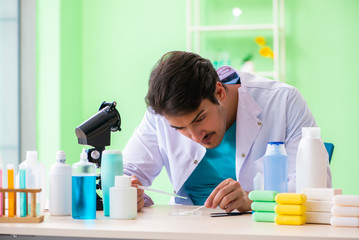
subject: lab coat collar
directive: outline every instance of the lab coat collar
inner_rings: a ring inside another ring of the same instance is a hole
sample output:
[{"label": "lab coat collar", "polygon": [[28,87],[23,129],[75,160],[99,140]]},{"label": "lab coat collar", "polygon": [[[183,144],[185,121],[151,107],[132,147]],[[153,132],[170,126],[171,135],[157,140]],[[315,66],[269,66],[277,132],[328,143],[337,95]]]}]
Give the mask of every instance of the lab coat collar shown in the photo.
[{"label": "lab coat collar", "polygon": [[237,110],[236,133],[236,175],[238,180],[239,174],[243,165],[249,154],[252,146],[263,124],[262,120],[258,118],[259,114],[262,112],[262,108],[260,107],[249,93],[245,83],[255,77],[254,75],[242,72],[236,72],[239,74],[241,81],[241,86],[238,90],[238,103]]}]

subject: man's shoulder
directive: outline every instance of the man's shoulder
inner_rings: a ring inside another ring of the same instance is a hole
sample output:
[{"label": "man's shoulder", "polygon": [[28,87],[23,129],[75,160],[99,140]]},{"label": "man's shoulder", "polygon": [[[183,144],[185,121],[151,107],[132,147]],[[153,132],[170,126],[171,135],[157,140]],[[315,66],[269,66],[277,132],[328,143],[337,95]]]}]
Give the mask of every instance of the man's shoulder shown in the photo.
[{"label": "man's shoulder", "polygon": [[251,74],[252,73],[242,72],[238,71],[239,74],[241,79],[242,84],[248,88],[249,89],[258,89],[279,90],[287,90],[291,91],[297,88],[294,88],[296,87],[290,85],[283,82],[278,81],[266,78],[259,75]]}]

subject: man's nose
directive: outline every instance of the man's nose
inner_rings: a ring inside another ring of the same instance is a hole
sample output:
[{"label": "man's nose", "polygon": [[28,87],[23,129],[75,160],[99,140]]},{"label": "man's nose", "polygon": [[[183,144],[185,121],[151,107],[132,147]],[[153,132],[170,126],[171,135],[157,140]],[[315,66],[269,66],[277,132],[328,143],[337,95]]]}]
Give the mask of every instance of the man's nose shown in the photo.
[{"label": "man's nose", "polygon": [[203,138],[205,135],[205,131],[203,131],[191,128],[192,129],[187,130],[189,131],[190,138],[194,141],[198,143],[200,143]]}]

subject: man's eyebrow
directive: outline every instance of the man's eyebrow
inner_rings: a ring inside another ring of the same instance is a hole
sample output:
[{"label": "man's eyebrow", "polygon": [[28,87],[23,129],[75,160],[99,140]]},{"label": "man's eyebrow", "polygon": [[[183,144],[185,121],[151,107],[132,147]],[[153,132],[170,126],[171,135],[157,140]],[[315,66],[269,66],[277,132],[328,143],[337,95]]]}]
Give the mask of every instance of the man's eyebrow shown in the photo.
[{"label": "man's eyebrow", "polygon": [[[196,121],[199,116],[204,112],[204,109],[200,111],[191,122],[190,124],[191,124]],[[182,129],[185,127],[179,127],[171,125],[170,124],[171,127],[180,130],[178,129]]]}]

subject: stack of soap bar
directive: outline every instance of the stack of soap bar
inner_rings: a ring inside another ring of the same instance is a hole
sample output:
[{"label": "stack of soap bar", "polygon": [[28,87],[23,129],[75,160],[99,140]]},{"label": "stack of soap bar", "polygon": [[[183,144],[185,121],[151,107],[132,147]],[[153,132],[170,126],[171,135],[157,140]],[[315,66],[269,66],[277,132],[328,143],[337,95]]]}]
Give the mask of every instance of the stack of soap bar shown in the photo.
[{"label": "stack of soap bar", "polygon": [[326,224],[330,224],[330,220],[332,216],[331,211],[332,206],[333,208],[333,197],[337,195],[342,195],[342,189],[322,188],[303,188],[302,193],[307,196],[306,206],[307,210],[306,215],[306,223]]},{"label": "stack of soap bar", "polygon": [[279,193],[275,191],[261,190],[256,190],[249,193],[249,199],[253,201],[251,207],[253,211],[252,215],[252,219],[257,222],[274,222],[274,217],[275,219],[276,214],[274,210],[277,204],[275,201],[275,196]]},{"label": "stack of soap bar", "polygon": [[306,213],[306,208],[305,204],[306,200],[306,195],[297,193],[280,193],[276,195],[275,201],[279,204],[275,207],[275,211],[277,214],[275,218],[275,223],[282,225],[301,225],[305,224],[306,220],[305,211]]},{"label": "stack of soap bar", "polygon": [[331,225],[339,227],[359,227],[359,195],[340,195],[333,197],[333,199],[334,205],[331,210],[333,216],[330,221]]}]

